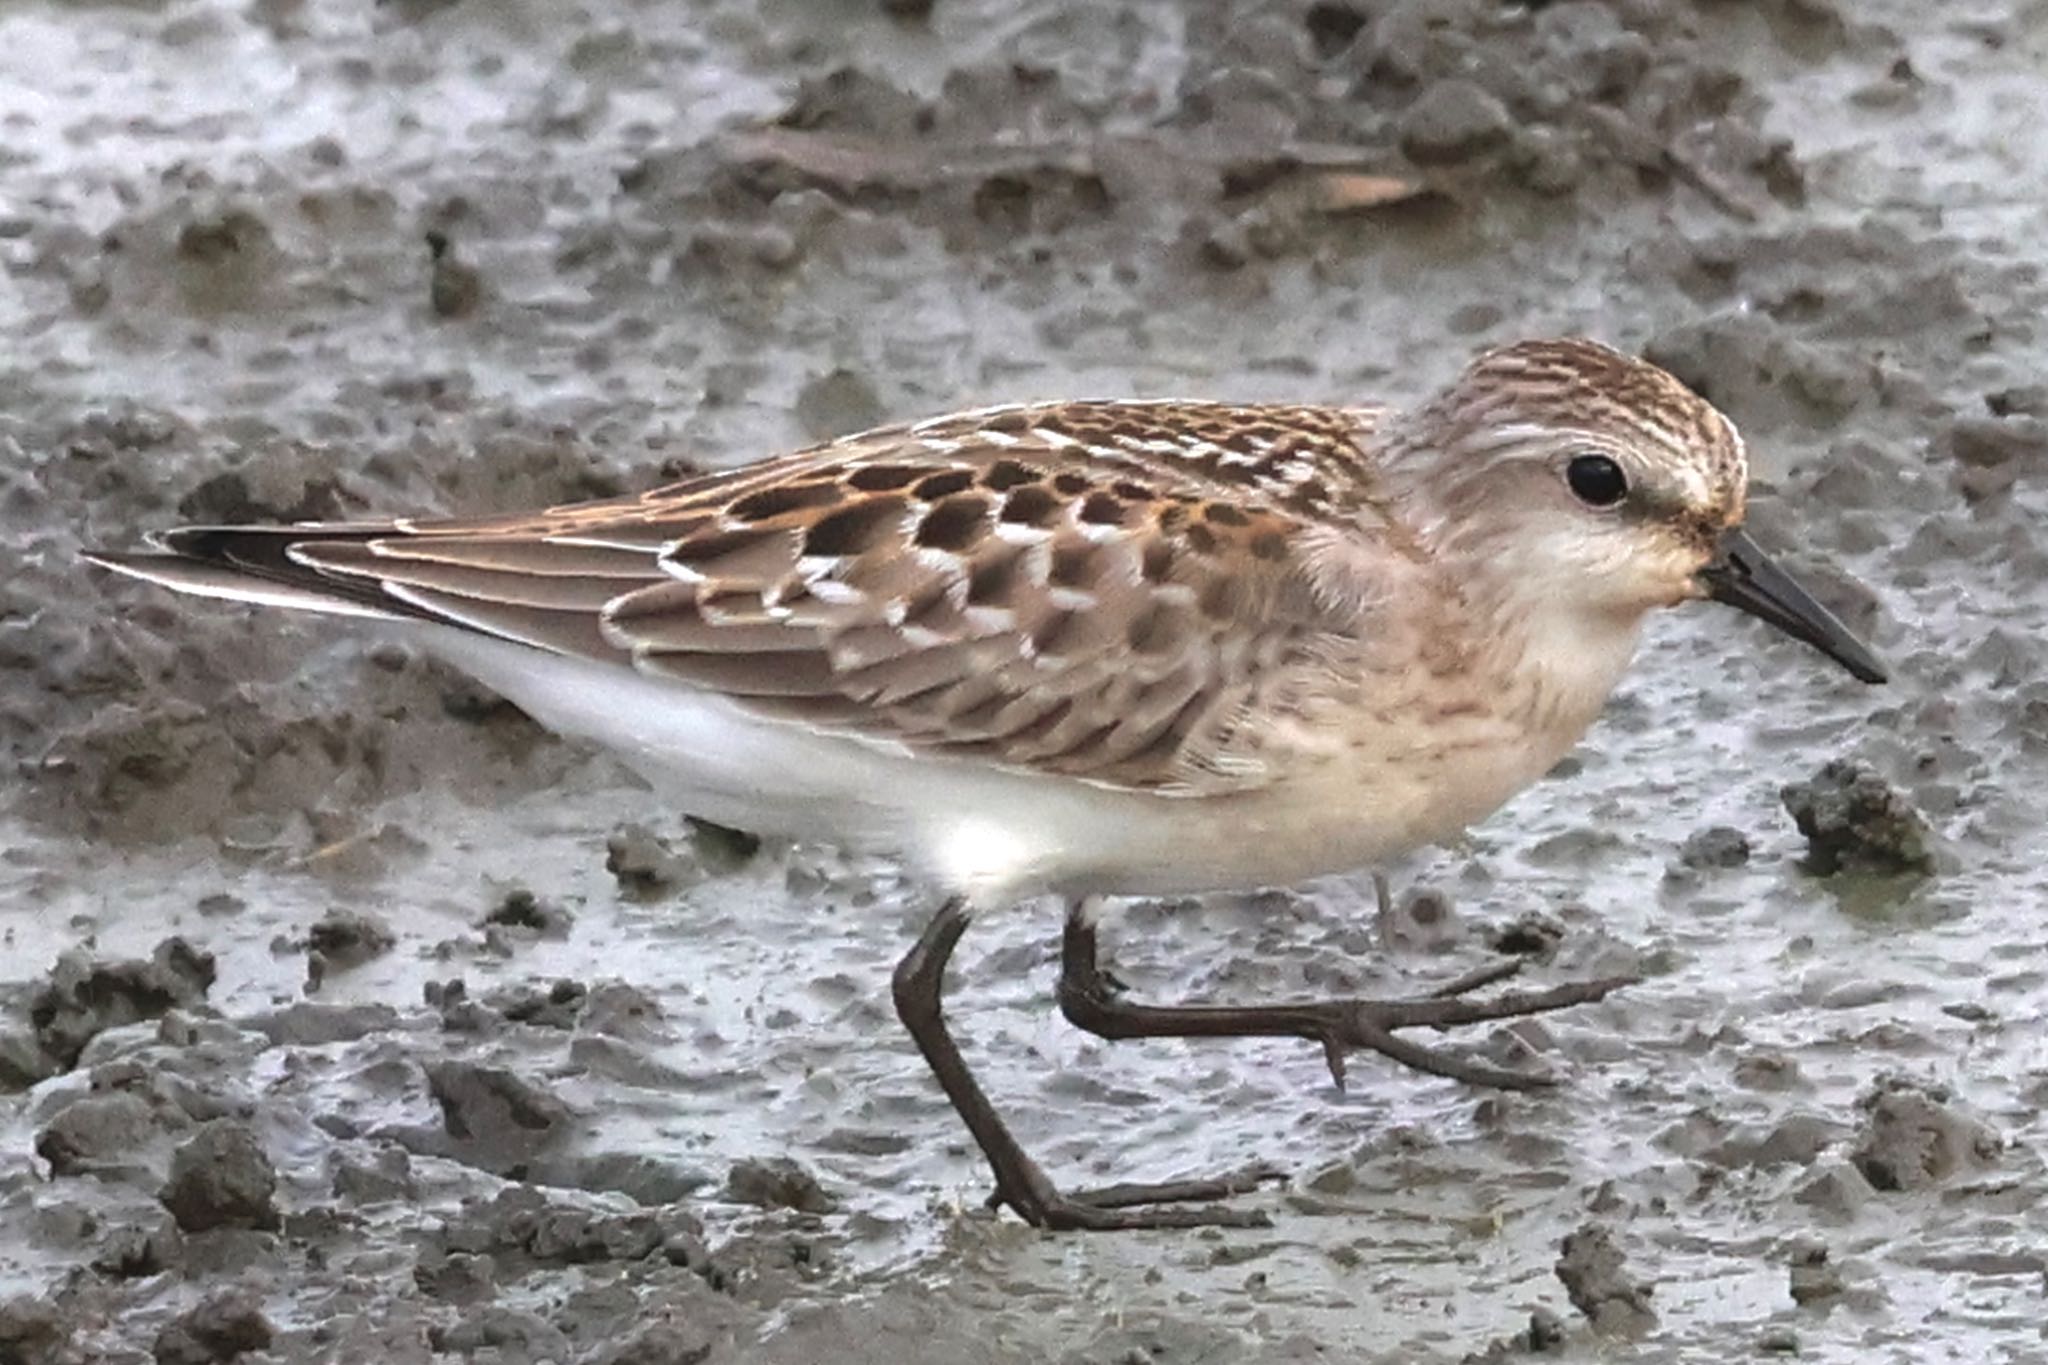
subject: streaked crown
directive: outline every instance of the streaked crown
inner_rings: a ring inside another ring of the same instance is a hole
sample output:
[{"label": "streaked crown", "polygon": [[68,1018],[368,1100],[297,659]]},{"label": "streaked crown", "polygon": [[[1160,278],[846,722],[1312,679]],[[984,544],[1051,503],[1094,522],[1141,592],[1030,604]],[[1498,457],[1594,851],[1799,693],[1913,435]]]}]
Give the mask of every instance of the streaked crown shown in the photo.
[{"label": "streaked crown", "polygon": [[1664,369],[1593,341],[1573,338],[1522,341],[1485,352],[1421,411],[1412,430],[1427,430],[1439,451],[1465,456],[1505,455],[1518,448],[1584,449],[1612,455],[1645,476],[1655,505],[1673,516],[1693,515],[1715,531],[1742,521],[1749,468],[1741,438],[1726,417]]}]

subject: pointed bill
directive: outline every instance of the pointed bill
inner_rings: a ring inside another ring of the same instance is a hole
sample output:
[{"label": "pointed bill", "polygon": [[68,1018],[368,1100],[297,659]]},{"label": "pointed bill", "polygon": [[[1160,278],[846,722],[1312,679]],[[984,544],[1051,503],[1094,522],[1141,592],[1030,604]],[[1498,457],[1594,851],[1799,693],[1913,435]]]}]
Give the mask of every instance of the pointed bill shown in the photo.
[{"label": "pointed bill", "polygon": [[1773,561],[1743,529],[1735,528],[1723,533],[1715,559],[1699,575],[1707,596],[1760,618],[1781,631],[1820,650],[1861,681],[1872,684],[1886,683],[1889,675],[1883,662],[1812,595]]}]

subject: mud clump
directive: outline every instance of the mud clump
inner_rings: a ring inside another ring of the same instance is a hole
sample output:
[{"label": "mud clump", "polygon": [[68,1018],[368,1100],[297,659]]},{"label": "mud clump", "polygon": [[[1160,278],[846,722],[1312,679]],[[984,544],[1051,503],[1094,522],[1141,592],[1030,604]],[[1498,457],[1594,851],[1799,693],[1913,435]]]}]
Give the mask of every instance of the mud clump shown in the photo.
[{"label": "mud clump", "polygon": [[725,875],[737,871],[753,859],[761,850],[762,840],[759,835],[692,816],[685,816],[685,823],[690,833],[693,849],[708,871],[716,875]]},{"label": "mud clump", "polygon": [[564,1030],[574,1029],[588,996],[587,987],[573,980],[563,979],[544,989],[530,982],[512,983],[486,993],[481,1002],[483,1006],[496,1011],[508,1021]]},{"label": "mud clump", "polygon": [[1658,1319],[1650,1303],[1653,1287],[1632,1277],[1610,1232],[1599,1223],[1588,1223],[1563,1239],[1555,1271],[1574,1305],[1602,1335],[1635,1336],[1654,1327]]},{"label": "mud clump", "polygon": [[434,1355],[467,1359],[479,1357],[513,1360],[563,1360],[569,1358],[571,1346],[565,1333],[536,1314],[490,1305],[449,1325],[435,1325],[427,1330],[427,1345]]},{"label": "mud clump", "polygon": [[330,1187],[335,1198],[356,1206],[415,1200],[418,1196],[418,1185],[414,1178],[410,1156],[402,1147],[388,1145],[379,1148],[367,1161],[343,1157],[335,1161]]},{"label": "mud clump", "polygon": [[663,1036],[661,1004],[643,991],[625,982],[606,980],[590,987],[579,1024],[583,1032],[630,1040],[656,1040]]},{"label": "mud clump", "polygon": [[687,818],[688,842],[687,853],[644,826],[630,823],[619,828],[608,838],[606,867],[626,896],[643,901],[656,900],[712,875],[725,875],[740,869],[758,853],[761,841],[757,835],[693,818]]},{"label": "mud clump", "polygon": [[661,1322],[650,1325],[613,1349],[601,1349],[591,1359],[593,1365],[694,1365],[707,1359],[715,1348],[714,1338],[703,1327],[681,1322]]},{"label": "mud clump", "polygon": [[1434,83],[1405,112],[1400,121],[1399,140],[1403,155],[1419,166],[1447,165],[1466,161],[1498,149],[1509,140],[1510,116],[1506,106],[1488,91],[1466,80],[1450,79]]},{"label": "mud clump", "polygon": [[543,900],[530,890],[522,887],[516,887],[506,891],[483,919],[483,927],[527,931],[545,938],[565,938],[574,923],[574,915],[568,909],[552,902]]},{"label": "mud clump", "polygon": [[1553,195],[1596,186],[1620,196],[1678,182],[1733,218],[1752,218],[1766,197],[1796,204],[1803,194],[1803,179],[1786,143],[1762,132],[1756,99],[1742,76],[1706,57],[1697,24],[1674,7],[1640,7],[1626,18],[1603,5],[1560,5],[1540,10],[1417,1],[1376,7],[1370,24],[1332,23],[1326,5],[1310,34],[1331,70],[1354,73],[1356,97],[1394,117],[1403,154],[1415,166],[1442,168],[1480,158],[1495,159],[1528,190]]},{"label": "mud clump", "polygon": [[90,1263],[93,1270],[111,1280],[139,1279],[158,1275],[178,1264],[185,1242],[172,1217],[166,1212],[157,1219],[113,1228]]},{"label": "mud clump", "polygon": [[732,1201],[766,1209],[785,1208],[811,1213],[827,1213],[836,1208],[836,1203],[812,1174],[789,1157],[748,1159],[737,1162],[730,1168],[723,1196]]},{"label": "mud clump", "polygon": [[264,1036],[272,1046],[314,1046],[351,1041],[395,1030],[401,1025],[398,1010],[383,1004],[333,1005],[310,1001],[297,1001],[288,1006],[243,1017],[237,1023]]},{"label": "mud clump", "polygon": [[330,972],[359,966],[388,952],[395,946],[396,938],[389,925],[380,917],[362,912],[332,909],[313,925],[307,936],[306,989],[308,993],[317,992]]},{"label": "mud clump", "polygon": [[1948,431],[1948,451],[1958,467],[1957,485],[1973,503],[2005,493],[2022,477],[2048,468],[2048,423],[2033,413],[2009,413],[2001,415],[1959,418]]},{"label": "mud clump", "polygon": [[54,1058],[50,1057],[32,1032],[25,1029],[0,1029],[0,1093],[25,1090],[56,1074],[62,1069]]},{"label": "mud clump", "polygon": [[1560,1353],[1565,1349],[1569,1335],[1563,1320],[1550,1308],[1539,1306],[1531,1310],[1529,1321],[1523,1329],[1492,1341],[1484,1349],[1464,1357],[1463,1365],[1493,1365],[1534,1355]]},{"label": "mud clump", "polygon": [[626,1213],[601,1212],[549,1200],[538,1188],[516,1185],[452,1218],[430,1239],[423,1265],[431,1263],[438,1275],[455,1268],[457,1280],[468,1276],[461,1258],[491,1258],[514,1276],[538,1265],[588,1264],[655,1260],[700,1270],[710,1264],[702,1225],[690,1211],[678,1205]]},{"label": "mud clump", "polygon": [[178,936],[161,941],[148,960],[97,962],[76,951],[61,957],[31,999],[30,1017],[37,1045],[64,1071],[74,1066],[87,1043],[107,1029],[159,1017],[174,1007],[187,1008],[203,1004],[216,976],[215,957]]},{"label": "mud clump", "polygon": [[261,1310],[258,1295],[240,1287],[214,1292],[160,1330],[151,1349],[157,1365],[212,1365],[235,1360],[247,1352],[266,1350],[273,1343],[274,1329]]},{"label": "mud clump", "polygon": [[1511,957],[1544,959],[1553,954],[1566,937],[1567,930],[1562,922],[1544,912],[1531,910],[1506,923],[1490,927],[1483,933],[1487,946],[1495,952]]},{"label": "mud clump", "polygon": [[207,1123],[172,1155],[170,1176],[159,1197],[184,1232],[194,1233],[232,1227],[274,1230],[280,1224],[274,1200],[277,1183],[276,1169],[249,1127],[234,1120],[222,1119]]},{"label": "mud clump", "polygon": [[1850,760],[1831,760],[1807,781],[1785,785],[1780,797],[1808,845],[1806,867],[1816,875],[1827,876],[1843,871],[1862,871],[1890,875],[1931,875],[1937,868],[1932,834],[1923,816],[1873,768]]},{"label": "mud clump", "polygon": [[126,1091],[88,1094],[59,1110],[36,1136],[35,1153],[49,1163],[53,1177],[60,1177],[127,1169],[142,1160],[169,1125],[190,1126],[182,1114],[172,1117],[140,1095]]},{"label": "mud clump", "polygon": [[1779,1326],[1767,1329],[1757,1337],[1755,1345],[1759,1353],[1769,1355],[1797,1355],[1800,1350],[1800,1341],[1797,1333],[1789,1327]]},{"label": "mud clump", "polygon": [[618,829],[607,841],[606,869],[615,878],[622,893],[637,900],[654,900],[695,879],[694,869],[664,841],[643,826],[635,824]]},{"label": "mud clump", "polygon": [[563,1138],[574,1113],[551,1093],[505,1069],[449,1060],[425,1067],[429,1091],[442,1110],[444,1134],[439,1141],[422,1141],[413,1149],[427,1155],[446,1155],[495,1174],[518,1176],[538,1154],[555,1146]]},{"label": "mud clump", "polygon": [[39,1365],[64,1359],[60,1352],[69,1338],[70,1330],[57,1306],[44,1299],[23,1295],[0,1301],[0,1360],[10,1365]]},{"label": "mud clump", "polygon": [[1840,1269],[1832,1263],[1829,1249],[1825,1244],[1810,1238],[1801,1238],[1790,1247],[1788,1289],[1793,1300],[1802,1307],[1827,1302],[1840,1296],[1845,1288]]},{"label": "mud clump", "polygon": [[1679,862],[1683,867],[1696,870],[1715,870],[1732,869],[1747,864],[1752,854],[1750,839],[1741,830],[1728,826],[1711,826],[1695,832],[1684,841],[1679,853]]},{"label": "mud clump", "polygon": [[2003,1148],[2003,1141],[1992,1129],[1952,1108],[1948,1089],[1897,1076],[1882,1078],[1858,1102],[1866,1118],[1850,1160],[1874,1189],[1885,1191],[1916,1191],[1943,1184],[1958,1174],[1994,1165]]},{"label": "mud clump", "polygon": [[392,929],[382,918],[369,913],[336,909],[330,911],[309,930],[307,941],[308,952],[322,955],[333,967],[349,967],[371,960],[391,950],[397,943]]},{"label": "mud clump", "polygon": [[471,316],[485,300],[487,292],[482,276],[474,267],[459,259],[450,238],[443,232],[435,230],[427,233],[425,239],[430,258],[429,301],[435,316],[444,320],[457,320]]}]

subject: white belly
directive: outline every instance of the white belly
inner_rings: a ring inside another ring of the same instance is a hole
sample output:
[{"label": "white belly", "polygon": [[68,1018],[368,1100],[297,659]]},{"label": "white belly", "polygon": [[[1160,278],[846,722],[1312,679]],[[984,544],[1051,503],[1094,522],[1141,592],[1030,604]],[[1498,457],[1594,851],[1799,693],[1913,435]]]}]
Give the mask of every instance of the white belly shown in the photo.
[{"label": "white belly", "polygon": [[[1034,776],[751,717],[723,698],[640,675],[619,666],[557,656],[465,632],[428,627],[417,632],[419,643],[497,690],[551,730],[597,742],[621,754],[684,813],[755,832],[868,847],[903,855],[938,884],[990,906],[1031,894],[1177,894],[1286,885],[1367,866],[1443,835],[1486,810],[1463,813],[1447,828],[1441,793],[1431,782],[1390,782],[1371,772],[1325,770],[1321,777],[1246,795],[1192,799],[1118,792],[1063,778]],[[1483,798],[1488,811],[1514,788]]]}]

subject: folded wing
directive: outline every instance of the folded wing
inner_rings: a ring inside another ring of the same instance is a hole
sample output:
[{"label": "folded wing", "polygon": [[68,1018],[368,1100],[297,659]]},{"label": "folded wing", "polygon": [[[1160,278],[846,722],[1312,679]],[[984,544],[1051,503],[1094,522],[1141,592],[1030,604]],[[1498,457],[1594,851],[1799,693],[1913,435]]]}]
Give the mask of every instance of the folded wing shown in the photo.
[{"label": "folded wing", "polygon": [[1130,789],[1201,795],[1259,785],[1263,775],[1241,719],[1256,701],[1301,684],[1334,622],[1300,562],[1304,530],[1322,508],[1286,505],[1292,476],[1275,461],[1269,487],[1189,468],[1159,449],[1106,460],[1097,448],[1081,459],[1059,427],[1020,408],[1023,420],[898,428],[637,496],[502,518],[256,528],[182,528],[159,539],[159,556],[100,556],[108,565],[189,591],[369,616],[428,619],[556,652],[618,662],[788,723]]}]

